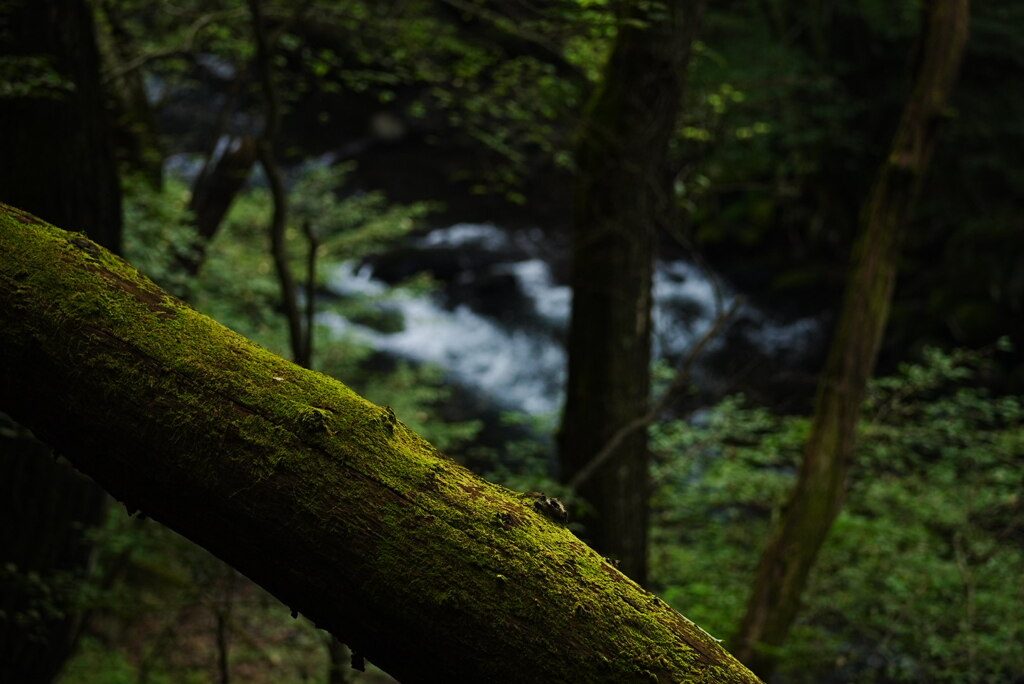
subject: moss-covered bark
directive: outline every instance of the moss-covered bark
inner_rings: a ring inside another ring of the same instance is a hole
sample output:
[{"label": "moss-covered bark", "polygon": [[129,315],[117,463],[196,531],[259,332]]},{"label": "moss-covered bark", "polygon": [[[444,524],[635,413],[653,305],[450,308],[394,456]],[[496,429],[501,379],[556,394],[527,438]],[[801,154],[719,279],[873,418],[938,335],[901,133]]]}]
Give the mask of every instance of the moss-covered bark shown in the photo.
[{"label": "moss-covered bark", "polygon": [[800,598],[810,572],[844,500],[862,403],[873,371],[887,320],[897,273],[899,251],[934,145],[937,122],[943,117],[966,43],[969,19],[969,0],[932,0],[924,5],[924,31],[915,80],[887,157],[862,208],[860,233],[855,247],[843,304],[820,383],[814,413],[799,477],[779,526],[762,555],[752,593],[735,645],[736,654],[765,678],[773,670],[775,649],[783,644],[799,609]]},{"label": "moss-covered bark", "polygon": [[0,406],[35,431],[118,498],[203,545],[403,681],[574,682],[749,682],[757,680],[704,632],[617,571],[564,528],[537,514],[528,498],[482,480],[443,455],[401,423],[389,408],[372,405],[336,380],[285,361],[172,298],[121,260],[81,235],[58,230],[21,211],[0,204]]}]

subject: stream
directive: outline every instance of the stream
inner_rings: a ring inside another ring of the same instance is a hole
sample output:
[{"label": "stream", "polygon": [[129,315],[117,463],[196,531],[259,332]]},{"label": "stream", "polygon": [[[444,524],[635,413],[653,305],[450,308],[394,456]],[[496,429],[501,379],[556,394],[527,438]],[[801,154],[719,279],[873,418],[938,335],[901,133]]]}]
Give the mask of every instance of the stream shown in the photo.
[{"label": "stream", "polygon": [[[562,402],[566,362],[564,336],[570,311],[571,291],[554,273],[551,247],[543,230],[508,231],[492,224],[461,223],[434,230],[415,240],[411,248],[372,263],[342,263],[329,278],[329,289],[342,296],[383,295],[396,283],[421,271],[430,271],[439,286],[432,294],[396,294],[381,300],[380,305],[401,316],[405,327],[389,334],[350,321],[337,314],[324,313],[320,320],[338,334],[351,334],[392,357],[441,366],[451,381],[487,399],[494,407],[536,415],[556,412]],[[711,278],[689,261],[659,261],[654,278],[654,358],[676,360],[712,325],[720,306],[728,307],[738,294],[720,285],[721,301],[716,304],[716,289]],[[785,368],[802,364],[807,351],[820,344],[820,322],[810,317],[780,323],[748,304],[741,305],[728,334],[714,339],[706,350],[708,359],[742,352],[753,363]],[[698,363],[694,379],[711,389],[723,384],[710,363]]]}]

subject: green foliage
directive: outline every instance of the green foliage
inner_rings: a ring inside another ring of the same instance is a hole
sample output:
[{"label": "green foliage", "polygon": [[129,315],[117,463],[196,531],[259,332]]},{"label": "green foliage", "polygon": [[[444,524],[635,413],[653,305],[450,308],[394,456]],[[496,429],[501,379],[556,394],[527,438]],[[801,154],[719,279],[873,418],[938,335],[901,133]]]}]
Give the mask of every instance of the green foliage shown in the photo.
[{"label": "green foliage", "polygon": [[[840,273],[847,263],[861,207],[883,159],[909,92],[924,4],[919,1],[843,0],[826,4],[771,1],[709,6],[694,61],[677,143],[677,195],[697,243],[719,269],[739,275],[750,289],[823,309],[839,299]],[[969,42],[947,117],[939,123],[939,138],[905,249],[888,338],[904,349],[919,343],[922,337],[946,345],[983,346],[1010,329],[1019,336],[1024,306],[1024,272],[1019,255],[1024,245],[1015,200],[1024,190],[1024,174],[1018,161],[1024,154],[1024,132],[1016,123],[1024,114],[1024,97],[1017,87],[1024,48],[1020,33],[1010,29],[1024,21],[1024,3],[973,3]],[[1019,374],[1009,379],[1018,390],[1024,381]]]},{"label": "green foliage", "polygon": [[34,98],[60,100],[66,97],[74,88],[74,83],[60,74],[54,67],[52,57],[45,55],[28,55],[24,56],[2,55],[0,59],[0,99],[16,99],[30,97]]},{"label": "green foliage", "polygon": [[232,675],[245,682],[304,682],[326,670],[326,658],[318,631],[306,620],[292,620],[286,607],[202,549],[155,522],[126,516],[122,507],[112,506],[104,526],[92,534],[98,553],[89,585],[91,589],[89,632],[59,681],[66,682],[150,682],[161,684],[217,681],[217,619],[223,619]]},{"label": "green foliage", "polygon": [[437,411],[450,396],[452,390],[444,385],[443,371],[434,365],[417,367],[405,362],[397,364],[394,370],[387,374],[371,374],[356,387],[359,392],[377,403],[391,406],[402,421],[441,450],[451,450],[473,440],[483,424],[478,420],[447,422],[441,419]]},{"label": "green foliage", "polygon": [[[195,303],[198,309],[275,351],[287,355],[288,345],[284,323],[276,307],[281,293],[268,245],[267,221],[271,211],[269,194],[265,188],[254,188],[238,198],[212,244],[195,289]],[[389,248],[411,232],[431,206],[423,202],[409,206],[389,205],[381,193],[361,193],[342,198],[338,195],[351,168],[311,168],[297,180],[292,194],[293,220],[285,231],[294,273],[305,284],[310,245],[300,225],[307,222],[318,237],[316,289],[325,288],[342,261],[357,261]],[[321,325],[315,327],[314,364],[325,372],[339,378],[372,401],[392,406],[400,418],[444,450],[470,439],[480,429],[477,421],[446,423],[438,418],[437,409],[449,395],[441,374],[435,367],[400,364],[391,372],[366,367],[373,351],[356,337],[340,335]],[[396,287],[381,295],[332,296],[317,302],[317,311],[381,323],[386,316],[381,301],[402,295],[403,287]],[[417,280],[411,286],[420,289],[424,284]]]},{"label": "green foliage", "polygon": [[161,190],[154,189],[145,179],[138,176],[128,176],[123,179],[124,253],[126,259],[162,287],[187,300],[194,285],[191,278],[181,269],[182,261],[195,253],[198,248],[198,239],[188,207],[190,190],[178,179],[169,179]]},{"label": "green foliage", "polygon": [[[70,661],[57,681],[66,682],[103,682],[107,684],[136,684],[139,680],[136,670],[125,653],[119,650],[112,651],[94,637],[86,636],[80,642],[77,655]],[[167,677],[159,673],[150,680],[154,684],[169,684]]]},{"label": "green foliage", "polygon": [[75,83],[61,72],[53,54],[47,54],[45,49],[41,49],[39,54],[23,54],[23,48],[19,47],[19,34],[23,29],[18,23],[24,20],[23,13],[27,3],[16,0],[0,0],[0,100],[28,98],[59,100],[66,98],[75,88]]},{"label": "green foliage", "polygon": [[[1019,578],[1024,562],[1024,525],[1021,521],[1020,483],[1024,477],[1024,409],[1020,397],[992,397],[976,383],[989,364],[984,354],[969,352],[944,353],[930,349],[921,363],[904,365],[897,375],[875,382],[866,411],[847,504],[837,520],[806,591],[800,619],[781,655],[780,675],[793,682],[814,682],[831,675],[850,681],[1012,681],[1024,667],[1024,623],[1018,610],[1024,594]],[[718,637],[728,637],[740,620],[760,550],[793,482],[807,430],[806,419],[774,416],[732,397],[691,423],[673,422],[655,429],[654,446],[658,454],[654,573],[666,599]]]},{"label": "green foliage", "polygon": [[[569,141],[562,122],[575,111],[582,98],[578,79],[557,69],[561,48],[557,32],[563,18],[534,13],[522,18],[498,4],[467,4],[466,27],[450,20],[431,3],[408,3],[399,13],[368,6],[357,20],[337,17],[350,35],[347,43],[350,56],[333,55],[334,70],[318,69],[352,92],[375,92],[382,103],[392,102],[400,90],[406,93],[403,113],[416,120],[444,121],[447,125],[446,135],[472,144],[488,163],[452,180],[469,181],[475,193],[496,192],[517,203],[526,200],[517,188],[533,170],[537,159],[550,159],[566,151]],[[521,43],[539,43],[552,54],[550,59],[539,57]],[[589,51],[577,39],[572,53],[585,62]]]},{"label": "green foliage", "polygon": [[560,119],[578,103],[579,94],[571,83],[558,75],[554,65],[529,57],[517,57],[494,63],[488,70],[484,84],[455,89],[448,83],[434,85],[431,90],[432,105],[449,111],[449,125],[465,131],[503,162],[481,177],[475,177],[474,191],[481,193],[496,190],[504,192],[507,199],[521,203],[526,199],[513,189],[519,185],[530,170],[532,157],[553,158],[568,145],[558,126]]},{"label": "green foliage", "polygon": [[498,449],[478,446],[473,449],[474,463],[478,471],[487,479],[518,491],[540,491],[568,501],[568,492],[563,485],[556,480],[553,465],[555,461],[553,441],[545,436],[554,434],[557,427],[558,415],[546,414],[534,416],[518,413],[507,413],[502,416],[503,425],[512,430],[521,431],[523,436],[510,439]]},{"label": "green foliage", "polygon": [[[538,159],[551,159],[569,146],[564,123],[582,99],[578,75],[562,69],[562,43],[569,44],[574,65],[592,69],[594,51],[588,45],[588,34],[568,31],[566,27],[607,11],[600,8],[557,7],[543,13],[507,11],[499,4],[467,3],[464,21],[456,21],[436,3],[421,0],[394,5],[369,2],[316,2],[303,4],[302,20],[295,22],[296,6],[281,2],[263,2],[268,22],[287,28],[279,35],[279,89],[286,109],[311,94],[353,94],[414,120],[431,119],[428,128],[473,147],[487,159],[470,180],[479,192],[499,191],[515,202],[525,200],[517,188],[534,168]],[[253,52],[246,6],[239,0],[222,0],[216,3],[181,2],[173,13],[153,14],[148,6],[135,0],[121,0],[109,4],[103,16],[116,18],[136,42],[147,70],[161,79],[164,92],[177,98],[197,88],[196,76],[212,65],[243,71]],[[324,110],[317,114],[324,122],[339,112]],[[542,45],[541,56],[529,47],[533,42]]]},{"label": "green foliage", "polygon": [[[197,280],[193,302],[197,309],[276,352],[288,356],[289,348],[284,321],[279,312],[280,290],[269,247],[270,241],[268,225],[272,210],[270,195],[265,187],[256,187],[240,195],[233,204],[221,228],[207,247],[207,255]],[[298,250],[306,244],[297,226],[289,225],[286,229],[286,239],[291,252],[293,268],[301,275],[303,259]]]},{"label": "green foliage", "polygon": [[55,622],[66,618],[69,610],[75,610],[82,606],[89,589],[77,574],[69,571],[55,570],[43,573],[33,570],[26,570],[13,563],[9,562],[0,566],[0,583],[11,596],[17,596],[23,599],[11,613],[0,611],[0,623],[4,623],[4,629],[16,630],[25,634],[30,641],[45,643],[48,638],[48,628]]},{"label": "green foliage", "polygon": [[[787,30],[766,17],[751,22],[745,13],[711,11],[695,55],[685,111],[679,122],[678,159],[684,170],[679,188],[680,201],[693,218],[703,245],[737,241],[744,247],[759,247],[778,238],[780,227],[800,232],[816,226],[807,220],[812,203],[805,195],[827,180],[828,166],[838,159],[849,167],[853,157],[875,149],[864,140],[865,114],[838,77],[843,67],[814,52],[816,46],[806,44],[822,27],[805,28],[798,41],[780,39],[779,32]],[[853,232],[851,223],[829,225],[832,240],[837,230]],[[749,11],[764,12],[764,4],[748,3]],[[814,243],[826,236],[800,236]],[[798,23],[800,16],[776,20]]]},{"label": "green foliage", "polygon": [[342,198],[338,196],[354,168],[354,163],[331,167],[315,167],[308,170],[298,179],[291,196],[291,204],[295,224],[308,223],[318,236],[320,247],[318,258],[327,260],[328,264],[349,260],[360,260],[390,248],[417,227],[420,219],[435,208],[431,203],[422,202],[407,206],[390,205],[381,192],[361,192]]}]

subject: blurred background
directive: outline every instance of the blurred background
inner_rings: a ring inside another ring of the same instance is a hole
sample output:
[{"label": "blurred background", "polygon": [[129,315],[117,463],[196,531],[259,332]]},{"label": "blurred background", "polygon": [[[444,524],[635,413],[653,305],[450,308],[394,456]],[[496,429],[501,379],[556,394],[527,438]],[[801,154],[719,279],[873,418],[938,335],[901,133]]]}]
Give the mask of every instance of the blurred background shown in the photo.
[{"label": "blurred background", "polygon": [[[194,307],[286,357],[341,379],[484,477],[519,490],[539,490],[567,498],[583,538],[595,502],[573,495],[556,443],[567,380],[574,240],[581,232],[579,151],[601,89],[615,85],[604,67],[626,25],[642,32],[674,3],[631,3],[647,14],[635,20],[616,3],[593,0],[277,1],[3,0],[0,4],[0,198],[66,228],[85,230]],[[915,82],[929,3],[911,0],[737,0],[708,6],[690,40],[678,112],[664,142],[669,211],[653,235],[650,397],[666,399],[647,423],[646,586],[715,636],[729,640],[740,630],[760,558],[796,481],[865,208]],[[972,6],[969,40],[905,225],[896,282],[840,510],[809,575],[787,640],[772,647],[772,682],[1019,682],[1024,675],[1024,407],[1024,1]],[[7,591],[28,597],[0,615],[8,654],[18,651],[37,682],[392,682],[379,670],[352,671],[347,651],[206,551],[76,484],[55,486],[50,474],[38,493],[81,502],[49,536],[38,533],[41,510],[11,512],[1,573]],[[47,451],[12,420],[1,419],[0,434],[7,462]],[[27,563],[14,548],[53,537],[52,562]],[[25,465],[5,466],[10,485],[23,487]]]}]

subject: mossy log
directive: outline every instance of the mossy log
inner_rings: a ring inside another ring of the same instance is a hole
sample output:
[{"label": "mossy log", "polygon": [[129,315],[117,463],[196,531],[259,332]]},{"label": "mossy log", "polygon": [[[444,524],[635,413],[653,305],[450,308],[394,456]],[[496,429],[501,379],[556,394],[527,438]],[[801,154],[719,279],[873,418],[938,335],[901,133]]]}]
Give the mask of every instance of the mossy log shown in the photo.
[{"label": "mossy log", "polygon": [[524,496],[485,481],[445,456],[400,422],[389,408],[373,405],[336,380],[288,362],[213,321],[162,290],[121,259],[81,235],[57,229],[20,210],[0,204],[0,409],[22,422],[120,500],[196,541],[402,681],[527,682],[753,682],[758,680],[700,628],[624,576],[565,528],[539,514]]}]

